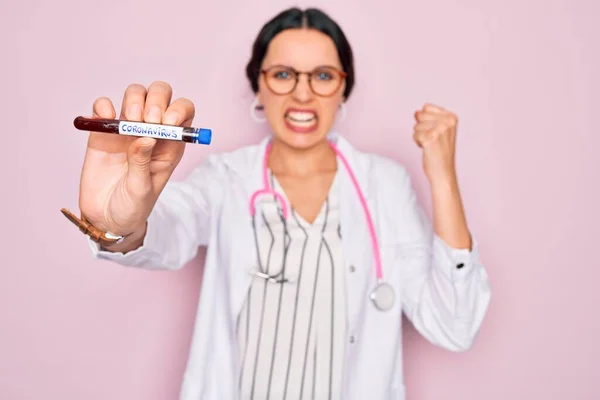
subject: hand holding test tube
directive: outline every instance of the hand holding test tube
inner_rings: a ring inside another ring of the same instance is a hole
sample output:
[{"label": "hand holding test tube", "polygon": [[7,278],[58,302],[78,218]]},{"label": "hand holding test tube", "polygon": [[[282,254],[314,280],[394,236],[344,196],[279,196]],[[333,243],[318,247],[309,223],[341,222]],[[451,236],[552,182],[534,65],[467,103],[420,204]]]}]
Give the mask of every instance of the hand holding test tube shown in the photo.
[{"label": "hand holding test tube", "polygon": [[183,155],[186,143],[210,144],[210,130],[190,128],[195,114],[194,104],[188,99],[180,98],[171,102],[172,88],[165,82],[155,82],[147,88],[136,84],[128,86],[124,94],[119,119],[115,121],[116,111],[110,99],[103,97],[97,99],[93,105],[93,119],[77,118],[74,122],[78,129],[90,130],[81,177],[79,203],[81,214],[93,225],[99,229],[128,237],[122,243],[113,245],[112,251],[129,251],[141,246],[146,230],[146,221],[157,199]]}]

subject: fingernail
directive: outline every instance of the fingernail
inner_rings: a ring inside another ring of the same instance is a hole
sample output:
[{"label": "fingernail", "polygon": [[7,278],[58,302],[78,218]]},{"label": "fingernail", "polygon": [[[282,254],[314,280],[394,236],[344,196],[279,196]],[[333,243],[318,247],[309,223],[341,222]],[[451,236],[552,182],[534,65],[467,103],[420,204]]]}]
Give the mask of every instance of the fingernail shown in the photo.
[{"label": "fingernail", "polygon": [[141,106],[138,104],[134,104],[130,106],[129,106],[126,112],[126,118],[131,121],[140,121],[142,117],[142,113]]},{"label": "fingernail", "polygon": [[146,122],[159,123],[161,122],[161,113],[160,109],[156,106],[152,106],[147,110],[145,120]]}]

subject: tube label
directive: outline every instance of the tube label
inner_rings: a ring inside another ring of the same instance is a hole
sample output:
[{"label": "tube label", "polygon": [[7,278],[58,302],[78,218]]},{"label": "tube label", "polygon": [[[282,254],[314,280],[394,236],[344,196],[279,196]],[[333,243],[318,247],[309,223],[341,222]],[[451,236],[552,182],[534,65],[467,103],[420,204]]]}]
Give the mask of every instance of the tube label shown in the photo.
[{"label": "tube label", "polygon": [[126,121],[119,121],[119,134],[134,136],[150,137],[159,139],[182,140],[182,132],[184,128],[182,127],[154,124]]}]

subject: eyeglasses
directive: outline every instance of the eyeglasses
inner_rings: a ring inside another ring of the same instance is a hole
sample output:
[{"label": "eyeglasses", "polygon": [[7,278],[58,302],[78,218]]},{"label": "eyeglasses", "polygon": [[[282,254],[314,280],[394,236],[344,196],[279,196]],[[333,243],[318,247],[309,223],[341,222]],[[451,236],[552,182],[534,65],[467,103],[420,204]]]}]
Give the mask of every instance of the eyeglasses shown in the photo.
[{"label": "eyeglasses", "polygon": [[314,94],[324,97],[329,97],[338,91],[347,75],[345,72],[341,71],[334,67],[328,66],[318,67],[311,71],[307,72],[297,71],[290,67],[279,65],[275,65],[260,71],[264,76],[267,87],[274,93],[280,95],[288,94],[294,91],[298,83],[300,75],[304,74],[307,75],[309,86]]}]

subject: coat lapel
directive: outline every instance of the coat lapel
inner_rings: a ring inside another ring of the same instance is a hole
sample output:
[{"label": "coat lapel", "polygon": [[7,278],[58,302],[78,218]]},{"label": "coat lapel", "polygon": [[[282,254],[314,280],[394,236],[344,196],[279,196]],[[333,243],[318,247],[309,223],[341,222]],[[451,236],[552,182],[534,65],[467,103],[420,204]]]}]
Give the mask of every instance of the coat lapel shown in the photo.
[{"label": "coat lapel", "polygon": [[[346,278],[348,322],[350,327],[357,325],[357,319],[361,313],[361,309],[367,305],[370,290],[375,284],[375,267],[367,221],[358,193],[349,173],[340,160],[338,166],[340,181],[340,211],[342,238],[342,247],[345,264],[345,274]],[[335,135],[333,139],[341,153],[346,159],[367,202],[368,207],[374,218],[371,192],[369,182],[369,159],[360,153],[347,141],[343,138]]]}]

